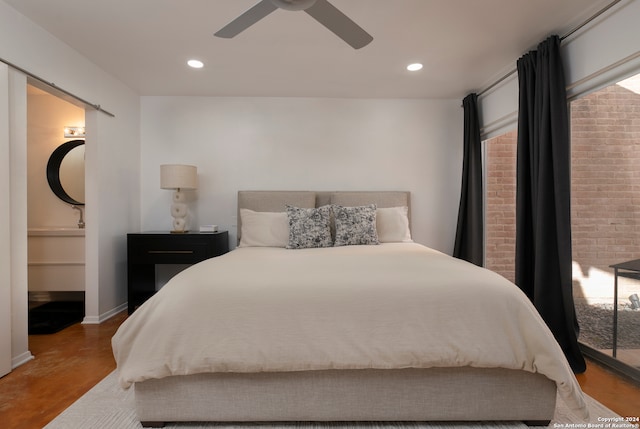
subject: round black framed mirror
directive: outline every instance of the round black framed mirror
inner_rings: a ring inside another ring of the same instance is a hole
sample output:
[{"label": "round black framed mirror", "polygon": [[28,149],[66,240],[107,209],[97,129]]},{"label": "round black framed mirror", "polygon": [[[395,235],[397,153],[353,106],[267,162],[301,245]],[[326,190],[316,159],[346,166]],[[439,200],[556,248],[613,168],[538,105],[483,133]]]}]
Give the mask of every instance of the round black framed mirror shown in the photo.
[{"label": "round black framed mirror", "polygon": [[54,150],[49,159],[46,170],[47,180],[51,189],[55,195],[63,201],[73,205],[84,205],[84,140],[72,140],[64,143]]}]

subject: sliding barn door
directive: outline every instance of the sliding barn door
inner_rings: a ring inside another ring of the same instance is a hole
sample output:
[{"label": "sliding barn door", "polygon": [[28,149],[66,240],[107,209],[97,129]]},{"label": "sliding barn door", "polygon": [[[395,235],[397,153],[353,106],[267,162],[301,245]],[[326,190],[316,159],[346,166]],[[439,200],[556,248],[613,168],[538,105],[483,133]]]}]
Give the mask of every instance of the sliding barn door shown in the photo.
[{"label": "sliding barn door", "polygon": [[10,236],[10,191],[9,187],[10,179],[9,123],[8,68],[5,64],[0,63],[0,376],[4,376],[11,371],[12,350],[11,343],[11,297]]}]

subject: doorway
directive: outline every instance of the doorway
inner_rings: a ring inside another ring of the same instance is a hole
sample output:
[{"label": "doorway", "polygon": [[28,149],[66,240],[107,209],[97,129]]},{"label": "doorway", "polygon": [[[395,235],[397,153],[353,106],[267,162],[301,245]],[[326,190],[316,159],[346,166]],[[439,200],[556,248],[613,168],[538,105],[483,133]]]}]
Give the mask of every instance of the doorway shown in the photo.
[{"label": "doorway", "polygon": [[39,87],[29,84],[27,88],[27,218],[29,335],[54,333],[84,318],[85,267],[84,166],[84,139],[85,113],[84,108],[79,107]]}]

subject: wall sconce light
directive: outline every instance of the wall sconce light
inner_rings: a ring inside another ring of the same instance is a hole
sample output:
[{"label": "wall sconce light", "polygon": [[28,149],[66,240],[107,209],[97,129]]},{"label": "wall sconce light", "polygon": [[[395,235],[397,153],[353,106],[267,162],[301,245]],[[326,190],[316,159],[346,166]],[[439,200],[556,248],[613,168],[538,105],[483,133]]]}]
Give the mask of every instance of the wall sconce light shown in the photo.
[{"label": "wall sconce light", "polygon": [[64,127],[64,137],[67,138],[84,138],[85,136],[85,127],[76,127],[66,126],[68,127]]},{"label": "wall sconce light", "polygon": [[197,189],[197,167],[189,165],[160,165],[160,174],[161,188],[174,190],[171,212],[173,219],[173,228],[172,233],[186,233],[186,219],[188,209],[185,203],[186,197],[182,191]]}]

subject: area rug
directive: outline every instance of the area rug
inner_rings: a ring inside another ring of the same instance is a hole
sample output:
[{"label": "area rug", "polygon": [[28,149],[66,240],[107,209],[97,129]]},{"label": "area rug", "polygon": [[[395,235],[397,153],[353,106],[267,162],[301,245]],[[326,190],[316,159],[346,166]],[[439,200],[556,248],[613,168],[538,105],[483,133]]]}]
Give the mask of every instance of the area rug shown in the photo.
[{"label": "area rug", "polygon": [[[114,371],[51,422],[43,429],[137,429],[142,427],[136,418],[133,389],[122,390],[117,383],[116,373]],[[314,429],[342,428],[349,429],[441,429],[458,429],[467,428],[490,429],[524,429],[528,427],[521,422],[471,423],[414,423],[410,422],[392,423],[280,423],[276,424],[260,423],[252,423],[230,424],[226,423],[176,424],[167,424],[166,429],[204,429],[208,428],[227,429],[268,429],[272,428],[293,429],[303,428]],[[602,418],[619,416],[592,398],[586,396],[591,416],[589,421],[584,421],[569,410],[559,397],[555,416],[549,427],[557,429],[576,428],[587,428],[589,423],[602,423]]]}]

